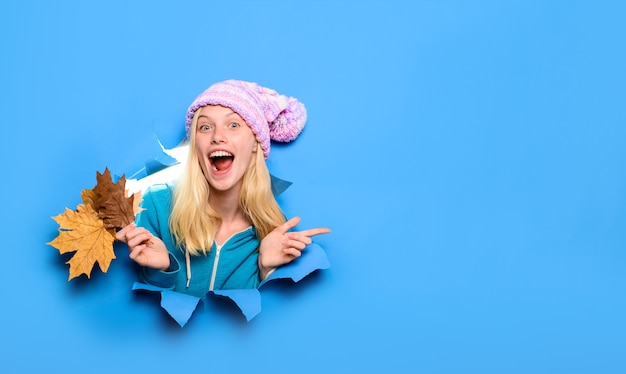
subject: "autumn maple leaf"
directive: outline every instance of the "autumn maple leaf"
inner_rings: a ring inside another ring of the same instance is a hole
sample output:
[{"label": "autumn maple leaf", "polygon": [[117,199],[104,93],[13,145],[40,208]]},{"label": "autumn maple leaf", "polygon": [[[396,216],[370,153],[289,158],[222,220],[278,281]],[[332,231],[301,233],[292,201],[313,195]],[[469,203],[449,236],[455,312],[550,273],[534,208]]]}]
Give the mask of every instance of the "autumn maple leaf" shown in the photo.
[{"label": "autumn maple leaf", "polygon": [[98,200],[99,196],[93,189],[86,189],[81,192],[81,196],[82,200],[85,204],[89,205],[96,211],[97,211],[96,202]]},{"label": "autumn maple leaf", "polygon": [[71,210],[66,208],[65,212],[52,218],[60,225],[58,236],[48,244],[58,249],[61,254],[75,252],[72,258],[67,262],[70,266],[70,275],[68,281],[82,274],[86,274],[89,279],[92,268],[98,263],[102,272],[107,272],[109,265],[115,257],[113,246],[116,230],[133,222],[136,214],[143,210],[140,205],[142,199],[141,192],[136,192],[130,196],[125,187],[126,180],[124,175],[114,184],[112,180],[110,172],[107,167],[104,173],[97,172],[97,185],[92,189],[86,189],[81,192],[82,204],[78,205],[77,210]]},{"label": "autumn maple leaf", "polygon": [[145,209],[141,207],[142,197],[142,193],[139,191],[135,192],[132,196],[133,198],[133,211],[134,215],[138,215],[137,214]]},{"label": "autumn maple leaf", "polygon": [[131,223],[135,220],[135,203],[134,205],[135,196],[129,196],[125,186],[126,179],[124,175],[114,184],[112,180],[110,171],[106,168],[104,173],[97,172],[97,185],[92,189],[95,196],[91,195],[88,197],[93,200],[93,204],[95,209],[107,228],[111,228],[124,227]]},{"label": "autumn maple leaf", "polygon": [[76,210],[66,209],[64,213],[52,217],[59,225],[59,235],[48,244],[59,250],[60,254],[75,252],[67,263],[70,267],[68,281],[84,273],[89,279],[92,269],[97,262],[102,272],[107,272],[110,264],[115,257],[113,249],[114,235],[105,227],[103,220],[99,218],[98,214],[90,205],[80,204]]}]

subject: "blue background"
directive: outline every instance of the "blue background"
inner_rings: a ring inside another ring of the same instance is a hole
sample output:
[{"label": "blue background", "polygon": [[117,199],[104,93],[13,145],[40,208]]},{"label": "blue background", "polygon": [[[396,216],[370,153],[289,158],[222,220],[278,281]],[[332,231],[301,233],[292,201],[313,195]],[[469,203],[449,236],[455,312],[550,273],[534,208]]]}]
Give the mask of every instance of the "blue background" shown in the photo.
[{"label": "blue background", "polygon": [[[151,372],[394,373],[626,373],[626,205],[625,4],[619,1],[212,1],[7,1],[0,5],[2,164],[3,254],[0,371],[72,373]],[[273,147],[269,165],[274,174],[295,184],[280,198],[287,214],[302,216],[301,228],[327,226],[334,232],[316,239],[326,249],[332,267],[295,284],[270,287],[263,295],[263,311],[249,323],[227,304],[216,313],[195,315],[184,329],[175,325],[154,299],[131,292],[133,265],[121,250],[106,275],[95,269],[91,277],[67,281],[66,259],[46,243],[55,237],[58,225],[50,218],[79,203],[81,190],[94,187],[96,170],[132,174],[159,153],[158,138],[169,148],[181,141],[186,106],[211,83],[230,78],[254,81],[305,102],[310,117],[306,128],[296,143]]]}]

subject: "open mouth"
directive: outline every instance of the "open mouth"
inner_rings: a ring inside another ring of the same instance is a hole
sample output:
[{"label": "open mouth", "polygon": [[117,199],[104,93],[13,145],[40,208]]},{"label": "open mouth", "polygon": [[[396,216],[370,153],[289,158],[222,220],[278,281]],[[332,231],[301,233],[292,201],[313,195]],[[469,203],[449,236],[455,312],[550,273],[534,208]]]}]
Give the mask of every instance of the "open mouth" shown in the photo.
[{"label": "open mouth", "polygon": [[212,167],[214,171],[220,171],[227,170],[232,164],[234,159],[234,155],[228,152],[220,150],[221,151],[214,151],[209,155],[209,159]]}]

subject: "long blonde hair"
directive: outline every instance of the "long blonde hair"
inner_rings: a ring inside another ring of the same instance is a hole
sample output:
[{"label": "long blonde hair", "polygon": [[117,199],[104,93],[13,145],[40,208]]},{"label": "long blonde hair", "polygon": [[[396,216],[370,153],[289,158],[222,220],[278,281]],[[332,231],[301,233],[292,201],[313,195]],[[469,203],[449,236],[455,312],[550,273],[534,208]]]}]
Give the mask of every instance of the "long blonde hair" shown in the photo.
[{"label": "long blonde hair", "polygon": [[[210,190],[209,185],[201,169],[195,147],[195,131],[199,109],[195,114],[189,132],[189,149],[188,158],[185,168],[174,189],[173,205],[169,223],[170,229],[178,245],[186,248],[191,255],[206,254],[211,248],[221,221],[221,217],[208,203]],[[286,221],[284,214],[280,208],[272,192],[270,175],[266,164],[261,146],[257,143],[257,151],[245,171],[239,201],[239,206],[256,231],[256,235],[261,240],[272,230]]]}]

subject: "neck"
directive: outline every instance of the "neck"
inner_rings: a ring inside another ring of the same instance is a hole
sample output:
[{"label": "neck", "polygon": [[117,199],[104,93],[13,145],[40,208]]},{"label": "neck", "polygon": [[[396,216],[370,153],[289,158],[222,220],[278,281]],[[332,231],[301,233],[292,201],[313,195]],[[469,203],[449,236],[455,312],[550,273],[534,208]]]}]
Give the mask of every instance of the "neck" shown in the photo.
[{"label": "neck", "polygon": [[234,234],[241,231],[250,226],[250,222],[246,217],[243,211],[239,206],[239,193],[230,193],[222,191],[211,191],[209,203],[215,211],[219,214],[221,221],[215,239],[218,245],[223,245],[225,241]]},{"label": "neck", "polygon": [[227,191],[223,191],[211,190],[209,197],[209,203],[214,210],[219,214],[223,224],[227,225],[234,222],[243,221],[241,220],[247,221],[243,212],[239,206],[239,191],[235,191],[231,190]]}]

